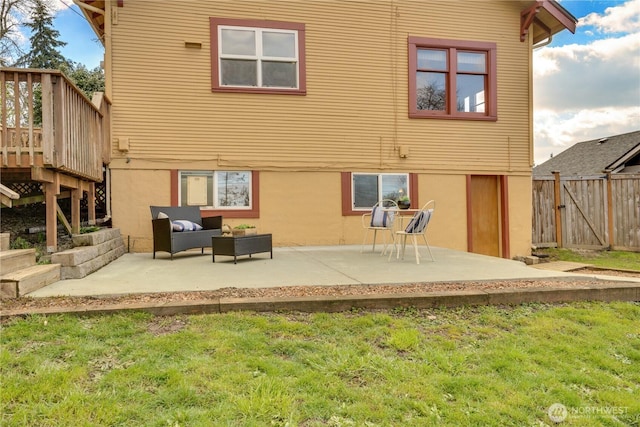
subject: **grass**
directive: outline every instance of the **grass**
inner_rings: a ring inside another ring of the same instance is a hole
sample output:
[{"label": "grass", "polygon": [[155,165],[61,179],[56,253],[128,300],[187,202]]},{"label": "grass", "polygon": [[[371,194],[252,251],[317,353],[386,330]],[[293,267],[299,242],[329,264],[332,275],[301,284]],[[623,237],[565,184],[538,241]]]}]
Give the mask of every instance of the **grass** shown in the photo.
[{"label": "grass", "polygon": [[562,426],[637,426],[640,422],[640,303],[577,303],[564,305],[534,305],[427,310],[407,308],[383,312],[238,314],[158,317],[140,313],[90,317],[64,315],[15,319],[4,323],[0,339],[0,426],[432,426],[553,426],[547,411],[555,403],[563,404],[567,414]]},{"label": "grass", "polygon": [[576,262],[594,265],[598,267],[616,269],[626,269],[640,271],[640,252],[616,251],[609,251],[605,250],[599,251],[574,250],[570,249],[546,248],[544,249],[537,249],[534,253],[541,254],[547,254],[551,260]]}]

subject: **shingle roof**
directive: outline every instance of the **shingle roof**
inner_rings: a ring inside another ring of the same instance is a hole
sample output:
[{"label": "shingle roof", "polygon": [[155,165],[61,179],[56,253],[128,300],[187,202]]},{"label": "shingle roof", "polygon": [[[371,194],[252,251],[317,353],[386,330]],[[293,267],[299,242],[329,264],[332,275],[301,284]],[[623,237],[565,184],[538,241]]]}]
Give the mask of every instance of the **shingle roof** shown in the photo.
[{"label": "shingle roof", "polygon": [[566,150],[551,158],[533,169],[533,176],[541,176],[552,175],[553,172],[560,172],[561,175],[578,175],[585,176],[602,174],[606,168],[631,151],[640,147],[640,131],[635,131],[629,133],[581,142],[577,143]]}]

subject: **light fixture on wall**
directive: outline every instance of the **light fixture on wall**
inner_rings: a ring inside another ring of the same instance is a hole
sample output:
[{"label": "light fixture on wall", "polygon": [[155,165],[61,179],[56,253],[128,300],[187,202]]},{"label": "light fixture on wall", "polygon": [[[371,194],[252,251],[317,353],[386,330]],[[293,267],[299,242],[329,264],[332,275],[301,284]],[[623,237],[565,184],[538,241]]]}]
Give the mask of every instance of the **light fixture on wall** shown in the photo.
[{"label": "light fixture on wall", "polygon": [[400,158],[407,158],[409,154],[409,146],[405,145],[399,145],[398,149],[398,153]]}]

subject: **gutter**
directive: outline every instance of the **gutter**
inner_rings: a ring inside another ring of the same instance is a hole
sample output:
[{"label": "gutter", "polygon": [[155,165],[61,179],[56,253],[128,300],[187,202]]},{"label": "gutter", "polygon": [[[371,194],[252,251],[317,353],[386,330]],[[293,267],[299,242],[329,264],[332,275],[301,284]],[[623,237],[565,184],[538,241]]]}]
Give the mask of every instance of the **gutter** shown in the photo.
[{"label": "gutter", "polygon": [[533,46],[532,45],[532,49],[536,49],[544,47],[550,44],[553,40],[553,36],[550,34],[546,40],[537,44]]}]

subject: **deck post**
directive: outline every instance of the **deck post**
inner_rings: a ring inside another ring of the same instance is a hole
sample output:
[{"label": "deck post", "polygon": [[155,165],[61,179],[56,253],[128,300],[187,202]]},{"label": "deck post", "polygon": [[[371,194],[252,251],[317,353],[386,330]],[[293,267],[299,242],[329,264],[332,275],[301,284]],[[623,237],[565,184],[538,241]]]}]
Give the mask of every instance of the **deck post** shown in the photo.
[{"label": "deck post", "polygon": [[75,188],[71,189],[71,228],[72,234],[80,234],[80,203],[83,195],[82,186],[79,188]]},{"label": "deck post", "polygon": [[46,234],[47,252],[52,253],[57,251],[57,196],[60,191],[58,180],[52,183],[44,183],[46,214]]},{"label": "deck post", "polygon": [[44,74],[41,76],[42,112],[42,134],[43,162],[45,166],[54,165],[54,139],[54,100],[52,78],[50,74]]},{"label": "deck post", "polygon": [[95,182],[88,182],[87,194],[88,204],[88,225],[96,225],[96,215],[95,204],[96,200],[95,193]]}]

